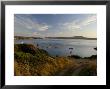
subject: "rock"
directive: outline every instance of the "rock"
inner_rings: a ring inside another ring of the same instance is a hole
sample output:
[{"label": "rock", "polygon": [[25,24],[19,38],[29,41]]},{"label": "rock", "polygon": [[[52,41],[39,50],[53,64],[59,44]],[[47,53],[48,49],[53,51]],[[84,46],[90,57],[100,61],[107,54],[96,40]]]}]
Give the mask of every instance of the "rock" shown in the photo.
[{"label": "rock", "polygon": [[97,46],[96,48],[93,49],[97,50]]}]

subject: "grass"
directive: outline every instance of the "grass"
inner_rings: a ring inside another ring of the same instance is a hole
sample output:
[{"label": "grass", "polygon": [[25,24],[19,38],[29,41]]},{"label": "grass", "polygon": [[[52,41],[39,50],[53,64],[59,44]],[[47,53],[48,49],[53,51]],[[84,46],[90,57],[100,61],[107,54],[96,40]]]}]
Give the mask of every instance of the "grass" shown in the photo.
[{"label": "grass", "polygon": [[78,75],[81,76],[95,76],[97,73],[96,66],[97,68],[96,64],[97,63],[93,61],[88,64],[86,65],[88,66],[86,66],[80,71]]},{"label": "grass", "polygon": [[[75,58],[65,57],[52,57],[44,50],[34,46],[35,45],[29,44],[15,44],[14,47],[14,75],[17,76],[50,76],[54,75],[59,72],[67,68],[67,67],[72,66],[76,67],[77,64],[78,66],[78,62],[75,61]],[[94,70],[95,72],[96,70],[96,64],[90,63],[88,67],[86,69],[86,67],[81,71],[79,75],[93,75]],[[88,73],[90,69],[90,74],[88,74]],[[91,72],[92,70],[93,72]]]}]

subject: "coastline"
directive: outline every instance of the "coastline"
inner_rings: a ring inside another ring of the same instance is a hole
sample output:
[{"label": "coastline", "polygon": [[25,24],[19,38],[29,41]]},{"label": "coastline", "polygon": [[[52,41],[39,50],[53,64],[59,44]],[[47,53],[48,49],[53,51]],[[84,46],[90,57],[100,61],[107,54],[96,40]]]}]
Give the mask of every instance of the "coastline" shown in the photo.
[{"label": "coastline", "polygon": [[15,71],[14,75],[17,76],[96,76],[97,74],[97,64],[96,66],[97,62],[97,56],[84,58],[75,58],[75,56],[74,55],[70,57],[71,56],[67,57],[53,57],[48,54],[48,52],[42,49],[39,49],[39,47],[35,47],[34,45],[30,44],[15,44],[14,47],[14,71]]},{"label": "coastline", "polygon": [[14,39],[18,39],[16,40],[23,39],[77,39],[90,40],[97,40],[97,38],[91,38],[80,36],[68,37],[30,37],[18,36],[14,36]]}]

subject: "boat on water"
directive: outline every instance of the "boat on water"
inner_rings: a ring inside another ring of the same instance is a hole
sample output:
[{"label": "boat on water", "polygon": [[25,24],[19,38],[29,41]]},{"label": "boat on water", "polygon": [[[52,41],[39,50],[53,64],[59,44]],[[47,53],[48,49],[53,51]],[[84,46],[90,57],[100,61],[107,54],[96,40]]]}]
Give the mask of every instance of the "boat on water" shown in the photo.
[{"label": "boat on water", "polygon": [[21,43],[22,44],[24,44],[23,40]]},{"label": "boat on water", "polygon": [[68,48],[72,50],[74,49],[72,48]]},{"label": "boat on water", "polygon": [[97,46],[96,48],[93,49],[97,50]]}]

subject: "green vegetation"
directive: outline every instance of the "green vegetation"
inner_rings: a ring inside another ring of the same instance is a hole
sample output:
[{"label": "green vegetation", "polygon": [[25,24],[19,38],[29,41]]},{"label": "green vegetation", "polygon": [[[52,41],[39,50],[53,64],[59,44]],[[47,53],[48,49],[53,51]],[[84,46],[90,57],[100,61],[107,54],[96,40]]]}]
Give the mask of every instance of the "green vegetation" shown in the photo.
[{"label": "green vegetation", "polygon": [[80,76],[92,76],[97,74],[96,66],[96,62],[91,62],[91,64],[87,64],[89,65],[83,67],[81,71],[79,73]]},{"label": "green vegetation", "polygon": [[87,58],[92,59],[97,59],[97,55],[93,55],[89,57],[84,57],[85,59],[89,59]]},{"label": "green vegetation", "polygon": [[93,55],[89,57],[85,57],[83,58],[77,55],[72,55],[67,57],[78,59],[97,59],[97,55]]},{"label": "green vegetation", "polygon": [[60,61],[59,58],[56,58],[56,59],[49,56],[47,52],[45,50],[41,49],[38,48],[30,44],[16,44],[14,48],[15,54],[14,52],[15,64],[15,75],[53,75],[56,71],[60,70],[66,66],[67,65],[71,64],[72,61],[65,59],[60,58]]},{"label": "green vegetation", "polygon": [[[34,46],[35,45],[29,44],[15,44],[14,47],[14,75],[17,76],[46,76],[61,75],[59,74],[64,75],[74,75],[74,71],[76,71],[77,67],[79,67],[83,65],[86,66],[77,73],[77,75],[96,75],[96,61],[88,59],[86,59],[83,61],[81,61],[71,57],[52,57],[44,50]],[[73,72],[69,72],[70,69]]]},{"label": "green vegetation", "polygon": [[72,56],[67,56],[71,58],[81,59],[81,57],[77,55],[70,55]]}]

